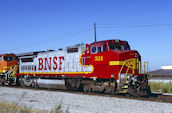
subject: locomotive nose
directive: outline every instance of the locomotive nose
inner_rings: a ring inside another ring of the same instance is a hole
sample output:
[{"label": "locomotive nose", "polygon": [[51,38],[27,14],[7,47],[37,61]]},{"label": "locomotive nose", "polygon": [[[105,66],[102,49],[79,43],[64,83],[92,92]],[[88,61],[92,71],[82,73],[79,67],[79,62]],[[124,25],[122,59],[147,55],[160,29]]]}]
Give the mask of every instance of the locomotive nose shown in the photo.
[{"label": "locomotive nose", "polygon": [[139,74],[141,69],[141,58],[139,53],[137,52],[139,51],[131,50],[129,51],[122,51],[118,53],[118,61],[120,62],[119,65],[121,66],[120,70],[122,70],[121,73],[123,72],[125,73],[129,73],[127,72],[134,74]]},{"label": "locomotive nose", "polygon": [[135,50],[131,50],[133,51],[128,51],[120,53],[120,57],[121,56],[125,55],[129,57],[126,57],[126,59],[129,59],[133,58],[131,59],[135,58],[140,60],[141,59],[140,56],[139,52]]}]

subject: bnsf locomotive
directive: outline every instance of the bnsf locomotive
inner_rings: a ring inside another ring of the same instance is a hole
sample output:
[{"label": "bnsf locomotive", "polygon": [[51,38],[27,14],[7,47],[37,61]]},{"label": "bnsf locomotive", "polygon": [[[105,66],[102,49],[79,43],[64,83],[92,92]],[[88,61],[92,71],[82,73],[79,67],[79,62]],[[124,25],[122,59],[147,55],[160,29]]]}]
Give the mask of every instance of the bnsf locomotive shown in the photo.
[{"label": "bnsf locomotive", "polygon": [[[70,90],[88,91],[89,92],[93,91],[118,94],[119,93],[127,93],[134,96],[150,96],[150,89],[148,83],[147,75],[141,73],[141,57],[136,50],[130,50],[130,47],[127,41],[115,40],[106,40],[104,41],[100,41],[89,44],[79,44],[74,46],[68,47],[64,50],[60,49],[56,51],[50,51],[42,52],[35,54],[27,56],[21,56],[16,59],[14,54],[8,54],[0,56],[0,71],[2,72],[0,78],[1,84],[6,84],[10,85],[14,84],[18,86],[30,86],[34,87],[38,86],[37,81],[40,79],[49,78],[53,79],[64,80],[66,88]],[[4,70],[9,68],[13,68],[10,70]]]}]

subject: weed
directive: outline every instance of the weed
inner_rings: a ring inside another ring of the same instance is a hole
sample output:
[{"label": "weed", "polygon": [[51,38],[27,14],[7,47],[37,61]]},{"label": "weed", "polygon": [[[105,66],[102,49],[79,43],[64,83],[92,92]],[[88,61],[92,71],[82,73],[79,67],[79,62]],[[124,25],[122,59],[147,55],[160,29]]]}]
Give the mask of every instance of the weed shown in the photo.
[{"label": "weed", "polygon": [[172,82],[150,82],[150,87],[152,92],[156,92],[165,93],[172,93]]},{"label": "weed", "polygon": [[59,105],[54,107],[54,109],[52,109],[50,113],[63,113],[62,109],[61,111],[62,105],[63,96],[62,98]]},{"label": "weed", "polygon": [[24,107],[16,106],[16,102],[14,105],[14,103],[10,104],[12,103],[0,102],[0,112],[3,113],[31,113],[34,111],[30,108],[25,106]]}]

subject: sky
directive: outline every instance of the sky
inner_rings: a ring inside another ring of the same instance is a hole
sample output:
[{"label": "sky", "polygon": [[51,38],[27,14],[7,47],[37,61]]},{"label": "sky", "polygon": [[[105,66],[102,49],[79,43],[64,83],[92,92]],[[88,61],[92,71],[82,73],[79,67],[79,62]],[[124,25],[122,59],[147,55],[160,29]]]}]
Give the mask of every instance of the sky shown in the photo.
[{"label": "sky", "polygon": [[34,51],[47,50],[51,49],[56,50],[59,48],[63,48],[81,43],[90,43],[94,42],[94,28],[93,23],[96,23],[97,31],[97,40],[100,41],[100,40],[115,39],[125,40],[129,42],[131,49],[138,50],[142,57],[142,61],[146,61],[149,62],[149,69],[152,70],[160,69],[160,66],[165,65],[172,65],[172,0],[0,0],[0,38],[1,42],[0,47],[0,53],[21,53]]}]

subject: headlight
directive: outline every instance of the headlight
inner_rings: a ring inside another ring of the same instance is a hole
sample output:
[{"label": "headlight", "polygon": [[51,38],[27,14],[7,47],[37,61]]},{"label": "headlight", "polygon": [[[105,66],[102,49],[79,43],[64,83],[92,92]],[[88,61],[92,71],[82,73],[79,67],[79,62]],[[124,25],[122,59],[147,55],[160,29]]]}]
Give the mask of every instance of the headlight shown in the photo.
[{"label": "headlight", "polygon": [[120,77],[120,78],[124,79],[122,78],[125,78],[126,75],[125,74],[121,74]]},{"label": "headlight", "polygon": [[137,78],[134,78],[134,82],[137,82]]}]

